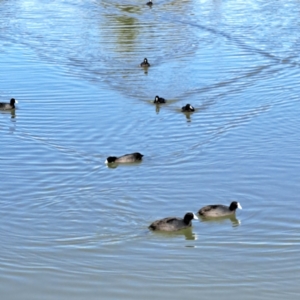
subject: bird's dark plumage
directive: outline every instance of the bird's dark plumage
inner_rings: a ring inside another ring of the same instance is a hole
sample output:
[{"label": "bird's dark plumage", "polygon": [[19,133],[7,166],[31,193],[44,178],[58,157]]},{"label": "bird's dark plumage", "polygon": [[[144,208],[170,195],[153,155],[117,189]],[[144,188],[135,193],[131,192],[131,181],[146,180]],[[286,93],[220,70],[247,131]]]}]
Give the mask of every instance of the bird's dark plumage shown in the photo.
[{"label": "bird's dark plumage", "polygon": [[182,218],[174,217],[169,217],[159,220],[153,222],[149,227],[149,229],[153,230],[166,231],[175,231],[188,228],[191,227],[193,218],[194,219],[198,219],[198,217],[194,214],[190,212],[186,213],[183,219]]},{"label": "bird's dark plumage", "polygon": [[129,163],[138,162],[142,160],[143,155],[137,152],[136,153],[128,154],[122,155],[124,156],[117,157],[111,156],[107,158],[106,163]]},{"label": "bird's dark plumage", "polygon": [[143,62],[139,65],[142,67],[150,67],[150,63],[148,62],[147,58],[144,58]]},{"label": "bird's dark plumage", "polygon": [[229,205],[231,206],[220,205],[222,204],[214,205],[209,205],[202,208],[198,211],[199,215],[206,217],[222,217],[227,216],[234,215],[237,208],[242,209],[241,205],[238,202],[234,201]]},{"label": "bird's dark plumage", "polygon": [[10,103],[0,103],[0,110],[10,110],[15,109],[15,103],[18,103],[17,100],[16,100],[13,98],[11,98]]},{"label": "bird's dark plumage", "polygon": [[158,104],[166,103],[166,100],[164,98],[157,96],[155,96],[155,98],[153,102],[153,103]]},{"label": "bird's dark plumage", "polygon": [[193,106],[189,104],[186,104],[186,105],[182,107],[182,112],[194,112],[195,110]]},{"label": "bird's dark plumage", "polygon": [[149,0],[146,4],[146,5],[150,6],[154,5],[153,4],[152,0]]}]

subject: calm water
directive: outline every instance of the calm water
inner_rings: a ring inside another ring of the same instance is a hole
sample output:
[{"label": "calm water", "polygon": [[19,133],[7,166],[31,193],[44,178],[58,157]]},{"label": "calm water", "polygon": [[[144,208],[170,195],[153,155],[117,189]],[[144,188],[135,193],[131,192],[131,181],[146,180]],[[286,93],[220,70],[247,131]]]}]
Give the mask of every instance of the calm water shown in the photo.
[{"label": "calm water", "polygon": [[[102,1],[1,0],[0,5],[0,102],[15,97],[20,102],[14,113],[0,111],[0,289],[1,299],[162,299],[299,299],[300,221],[298,208],[300,189],[300,55],[300,2],[296,0],[278,1],[247,0],[239,1],[204,0],[156,1],[151,9],[145,5],[146,0]],[[148,232],[147,226],[156,219],[168,216],[183,216],[187,210],[195,212],[205,204],[228,203],[237,199],[244,209],[237,212],[237,220],[194,221],[192,230],[171,234]],[[104,164],[106,157],[137,151],[145,155],[141,164],[108,168]],[[191,116],[181,113],[179,108],[189,102],[197,108]],[[157,94],[169,101],[159,109],[151,103]],[[153,66],[146,72],[138,66],[145,56]]]}]

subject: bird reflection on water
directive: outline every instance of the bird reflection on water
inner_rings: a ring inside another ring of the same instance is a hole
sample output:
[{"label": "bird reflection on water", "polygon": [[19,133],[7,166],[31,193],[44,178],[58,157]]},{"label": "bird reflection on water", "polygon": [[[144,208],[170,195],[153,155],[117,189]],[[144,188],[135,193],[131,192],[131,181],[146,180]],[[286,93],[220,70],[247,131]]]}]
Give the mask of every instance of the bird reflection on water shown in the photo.
[{"label": "bird reflection on water", "polygon": [[162,236],[163,238],[172,237],[172,238],[177,237],[184,236],[185,238],[185,240],[197,240],[198,238],[197,234],[194,232],[192,227],[187,228],[182,230],[168,232],[164,231],[149,231],[156,235]]},{"label": "bird reflection on water", "polygon": [[241,225],[241,221],[234,216],[228,216],[215,218],[209,217],[204,217],[200,215],[199,218],[201,221],[202,222],[207,222],[222,223],[226,223],[228,219],[231,223],[233,228],[234,227],[239,227],[237,226]]}]

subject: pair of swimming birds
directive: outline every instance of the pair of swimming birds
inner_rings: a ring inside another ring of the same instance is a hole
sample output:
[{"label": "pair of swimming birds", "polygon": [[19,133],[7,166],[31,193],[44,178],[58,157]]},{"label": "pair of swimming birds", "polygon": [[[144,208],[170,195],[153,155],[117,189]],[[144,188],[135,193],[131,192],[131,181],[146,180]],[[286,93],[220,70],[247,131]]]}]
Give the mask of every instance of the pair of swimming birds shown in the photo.
[{"label": "pair of swimming birds", "polygon": [[[184,112],[194,112],[195,110],[195,109],[191,104],[187,104],[181,108],[181,111]],[[164,98],[157,96],[156,96],[153,102],[153,103],[158,104],[162,104],[166,103],[166,100]]]},{"label": "pair of swimming birds", "polygon": [[[199,218],[193,213],[188,211],[183,218],[175,217],[169,217],[154,221],[149,227],[149,229],[157,231],[176,231],[188,228],[192,226],[192,220]],[[201,208],[198,212],[200,216],[208,218],[213,218],[230,217],[235,216],[236,209],[242,209],[242,208],[239,202],[234,201],[228,206],[220,204],[214,205],[209,205]]]}]

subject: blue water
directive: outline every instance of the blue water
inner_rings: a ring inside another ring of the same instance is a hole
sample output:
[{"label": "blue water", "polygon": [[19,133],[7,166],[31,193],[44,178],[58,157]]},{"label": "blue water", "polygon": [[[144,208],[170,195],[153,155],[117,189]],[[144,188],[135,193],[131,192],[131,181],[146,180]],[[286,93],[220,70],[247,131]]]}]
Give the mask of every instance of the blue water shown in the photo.
[{"label": "blue water", "polygon": [[[224,299],[298,299],[300,225],[298,207],[300,159],[299,115],[300,111],[299,2],[294,0],[283,3],[276,1],[156,1],[151,9],[142,1],[133,0],[123,1],[0,1],[0,102],[7,102],[14,96],[19,102],[14,112],[0,112],[0,289],[1,299],[148,299],[159,298]],[[170,234],[152,233],[147,228],[154,220],[169,216],[181,217],[188,211],[196,212],[206,204],[228,204],[234,200],[239,201],[244,209],[237,211],[236,220],[194,221],[191,230]],[[103,162],[109,157],[137,151],[145,155],[140,164],[108,168]],[[179,109],[190,102],[197,110],[187,116]],[[166,98],[167,103],[158,107],[152,103],[156,95]],[[151,65],[147,72],[138,66],[146,56]]]}]

